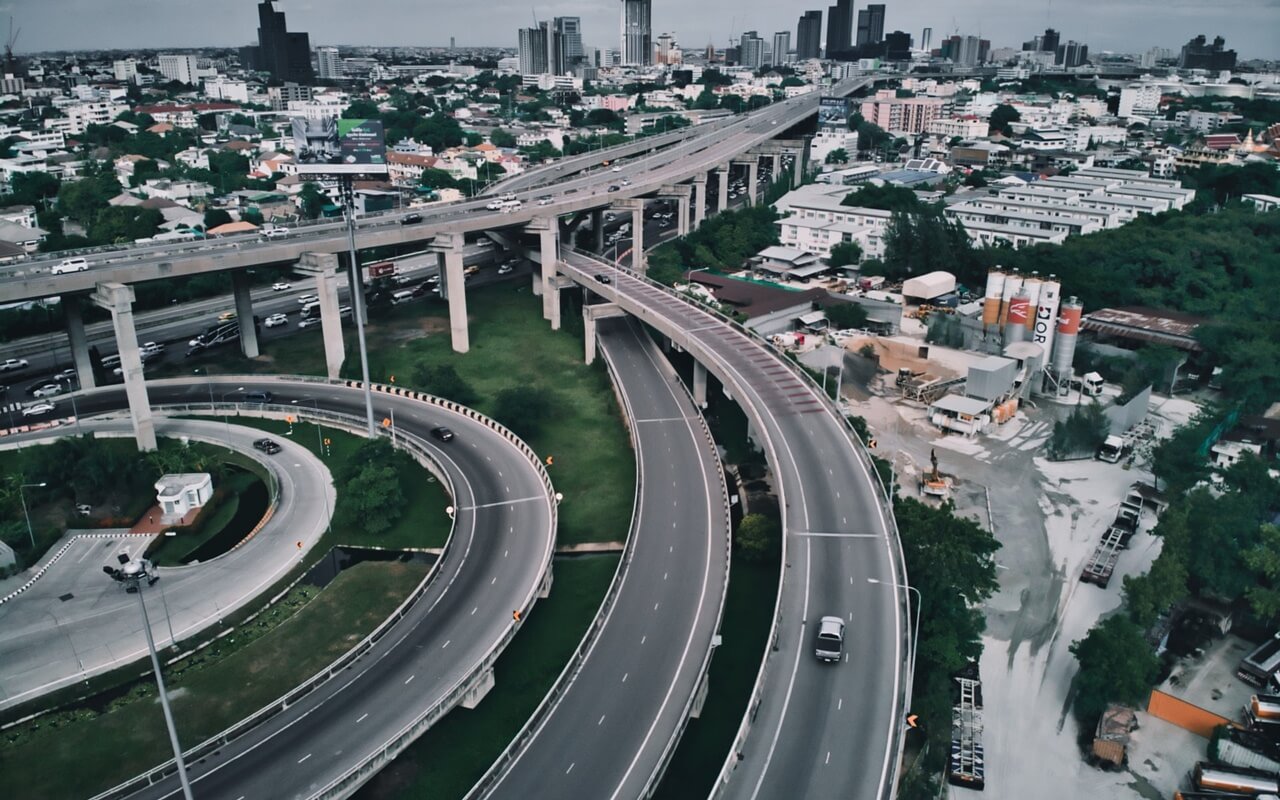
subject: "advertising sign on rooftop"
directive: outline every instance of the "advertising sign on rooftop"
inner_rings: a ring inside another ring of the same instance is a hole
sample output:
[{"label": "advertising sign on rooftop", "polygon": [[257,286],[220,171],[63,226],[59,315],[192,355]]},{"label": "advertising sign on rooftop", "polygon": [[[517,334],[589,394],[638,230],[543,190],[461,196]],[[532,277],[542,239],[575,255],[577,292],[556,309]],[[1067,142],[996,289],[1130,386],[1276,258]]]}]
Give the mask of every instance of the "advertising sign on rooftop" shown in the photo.
[{"label": "advertising sign on rooftop", "polygon": [[385,175],[387,170],[385,138],[382,123],[378,120],[326,118],[296,118],[292,119],[296,162],[300,175],[367,175],[372,176]]},{"label": "advertising sign on rooftop", "polygon": [[819,128],[824,129],[838,128],[848,130],[848,118],[850,114],[850,105],[848,99],[837,97],[821,97],[819,103],[818,120]]}]

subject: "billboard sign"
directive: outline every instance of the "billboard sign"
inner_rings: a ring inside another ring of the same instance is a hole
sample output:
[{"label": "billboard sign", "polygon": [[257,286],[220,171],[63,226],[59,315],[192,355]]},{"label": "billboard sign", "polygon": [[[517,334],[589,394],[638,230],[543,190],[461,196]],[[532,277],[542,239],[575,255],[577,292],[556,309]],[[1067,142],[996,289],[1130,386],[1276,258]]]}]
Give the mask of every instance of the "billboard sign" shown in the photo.
[{"label": "billboard sign", "polygon": [[819,102],[818,119],[819,128],[826,129],[838,128],[848,130],[848,118],[850,114],[849,102],[846,98],[832,97],[822,97]]},{"label": "billboard sign", "polygon": [[385,175],[387,171],[385,138],[382,124],[379,120],[345,119],[334,117],[317,118],[296,118],[292,120],[296,162],[299,175]]}]

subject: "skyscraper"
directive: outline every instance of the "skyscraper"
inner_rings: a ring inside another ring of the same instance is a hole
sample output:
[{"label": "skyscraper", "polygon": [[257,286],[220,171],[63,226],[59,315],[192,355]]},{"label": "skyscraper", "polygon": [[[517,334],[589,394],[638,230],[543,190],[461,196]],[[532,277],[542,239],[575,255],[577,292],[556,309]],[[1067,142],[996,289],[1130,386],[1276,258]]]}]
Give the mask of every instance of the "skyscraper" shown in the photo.
[{"label": "skyscraper", "polygon": [[622,65],[627,66],[647,66],[652,64],[653,52],[651,16],[652,16],[652,0],[622,0],[621,25],[621,45]]},{"label": "skyscraper", "polygon": [[1225,50],[1225,40],[1220,36],[1215,37],[1212,44],[1206,44],[1206,37],[1199,34],[1182,47],[1179,59],[1179,67],[1186,69],[1192,69],[1197,68],[1212,71],[1231,70],[1235,68],[1237,57],[1236,50]]},{"label": "skyscraper", "polygon": [[524,28],[519,31],[518,49],[519,67],[521,75],[535,75],[548,73],[549,66],[547,49],[548,29],[547,23],[543,23],[535,28]]},{"label": "skyscraper", "polygon": [[908,33],[901,31],[895,31],[886,35],[884,41],[884,56],[887,61],[905,61],[911,59],[912,38]]},{"label": "skyscraper", "polygon": [[754,30],[744,32],[739,47],[740,54],[739,63],[743,66],[758,70],[764,63],[764,41]]},{"label": "skyscraper", "polygon": [[853,0],[838,0],[837,5],[828,7],[828,24],[825,50],[828,58],[837,57],[852,48]]},{"label": "skyscraper", "polygon": [[1051,28],[1046,30],[1040,40],[1040,51],[1047,52],[1056,52],[1059,46],[1060,36],[1059,32]]},{"label": "skyscraper", "polygon": [[318,76],[321,80],[335,80],[342,77],[342,64],[339,57],[339,51],[337,47],[321,47],[316,49]]},{"label": "skyscraper", "polygon": [[1056,50],[1056,63],[1068,69],[1082,65],[1088,60],[1088,46],[1072,40],[1063,45],[1059,45]]},{"label": "skyscraper", "polygon": [[921,45],[921,49],[927,52],[931,50],[932,34],[932,27],[925,27],[922,32]]},{"label": "skyscraper", "polygon": [[559,74],[569,74],[584,59],[580,17],[554,17],[553,25],[557,38],[557,51],[554,58],[553,71]]},{"label": "skyscraper", "polygon": [[804,13],[799,20],[797,34],[796,59],[800,61],[819,58],[821,54],[822,10],[812,10]]},{"label": "skyscraper", "polygon": [[858,13],[858,20],[856,45],[860,47],[867,45],[879,44],[883,39],[885,10],[885,4],[871,4]]},{"label": "skyscraper", "polygon": [[264,0],[258,6],[260,23],[259,30],[259,42],[255,54],[254,62],[257,69],[269,72],[273,81],[289,81],[301,84],[312,84],[315,78],[311,65],[308,33],[292,33],[287,30],[284,11],[275,11],[272,0]]},{"label": "skyscraper", "polygon": [[772,44],[772,55],[770,63],[775,66],[787,63],[790,49],[790,31],[782,31],[774,33]]}]

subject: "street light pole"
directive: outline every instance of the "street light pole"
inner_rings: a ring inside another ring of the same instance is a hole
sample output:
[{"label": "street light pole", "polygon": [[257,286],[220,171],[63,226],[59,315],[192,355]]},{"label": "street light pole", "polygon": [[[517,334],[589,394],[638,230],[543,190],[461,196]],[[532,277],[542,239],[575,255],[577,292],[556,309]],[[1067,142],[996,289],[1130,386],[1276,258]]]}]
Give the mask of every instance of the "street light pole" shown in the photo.
[{"label": "street light pole", "polygon": [[185,800],[194,800],[172,710],[169,701],[143,595],[143,584],[153,585],[160,576],[149,574],[152,566],[145,558],[129,561],[127,555],[121,554],[119,558],[124,568],[119,569],[104,565],[104,571],[114,579],[126,585],[126,591],[137,594],[144,624],[144,631],[161,701],[162,708],[182,790]]},{"label": "street light pole", "polygon": [[25,488],[42,488],[46,486],[47,482],[43,482],[35,484],[22,484],[19,488],[20,497],[27,526],[33,554],[36,546],[35,544],[33,530],[26,501],[24,492]]},{"label": "street light pole", "polygon": [[340,182],[346,216],[352,308],[358,335],[366,411],[367,432],[370,438],[374,437],[375,433],[365,329],[365,303],[362,278],[357,254],[355,232],[355,209],[353,177],[344,175]]},{"label": "street light pole", "polygon": [[913,635],[911,650],[910,675],[908,683],[906,703],[909,708],[912,698],[916,664],[916,659],[922,602],[922,597],[918,589],[908,584],[900,584],[890,581],[883,581],[873,578],[867,578],[868,583],[888,586],[898,589],[904,589],[916,594],[916,604]]}]

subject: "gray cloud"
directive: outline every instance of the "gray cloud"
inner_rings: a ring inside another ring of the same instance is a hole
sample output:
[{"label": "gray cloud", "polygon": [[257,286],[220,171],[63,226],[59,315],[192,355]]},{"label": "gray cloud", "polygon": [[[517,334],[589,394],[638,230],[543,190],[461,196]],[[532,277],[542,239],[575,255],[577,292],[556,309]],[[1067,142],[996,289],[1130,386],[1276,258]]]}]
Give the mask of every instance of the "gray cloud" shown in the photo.
[{"label": "gray cloud", "polygon": [[[886,30],[903,29],[918,38],[923,27],[932,27],[935,39],[955,32],[981,35],[997,46],[1016,46],[1049,25],[1061,31],[1064,38],[1086,42],[1094,50],[1141,51],[1153,46],[1176,48],[1196,34],[1221,35],[1245,58],[1280,58],[1280,0],[1058,0],[970,0],[964,3],[944,3],[939,0],[888,0]],[[466,3],[453,0],[286,0],[278,5],[289,15],[290,28],[311,32],[313,44],[443,45],[453,36],[460,45],[514,46],[517,28],[557,15],[582,16],[586,42],[601,47],[617,46],[617,0],[570,0],[536,3],[496,0]],[[185,47],[246,44],[256,37],[256,2],[249,0],[11,0],[0,4],[0,15],[12,15],[22,31],[17,47],[20,52],[59,49]],[[654,32],[673,31],[685,48],[701,49],[710,41],[723,46],[729,38],[752,28],[768,39],[774,31],[794,30],[799,15],[808,8],[826,8],[833,0],[803,0],[783,4],[773,0],[654,0]]]}]

